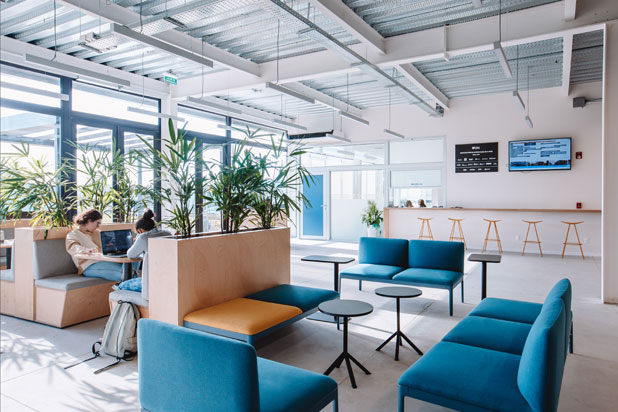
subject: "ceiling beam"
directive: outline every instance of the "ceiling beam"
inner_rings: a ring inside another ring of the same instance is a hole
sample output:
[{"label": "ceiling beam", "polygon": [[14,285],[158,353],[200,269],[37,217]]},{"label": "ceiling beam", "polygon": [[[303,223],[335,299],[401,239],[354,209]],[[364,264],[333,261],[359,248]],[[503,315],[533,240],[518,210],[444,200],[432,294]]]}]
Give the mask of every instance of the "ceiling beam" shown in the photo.
[{"label": "ceiling beam", "polygon": [[375,52],[382,55],[386,53],[385,41],[383,36],[367,23],[344,3],[339,0],[309,0],[310,3],[324,15],[337,24],[364,44],[370,49]]},{"label": "ceiling beam", "polygon": [[362,111],[358,108],[352,105],[348,105],[346,102],[333,97],[298,82],[291,83],[286,83],[286,87],[296,92],[301,93],[306,96],[314,99],[316,102],[328,107],[341,111],[345,111],[358,117],[362,117]]},{"label": "ceiling beam", "polygon": [[430,96],[438,104],[446,109],[449,109],[449,99],[426,77],[411,63],[401,64],[396,66],[398,71],[406,78]]},{"label": "ceiling beam", "polygon": [[575,20],[576,16],[577,2],[577,0],[564,0],[564,20],[568,21]]},{"label": "ceiling beam", "polygon": [[[574,34],[602,29],[605,22],[618,18],[618,1],[580,3],[577,21],[564,21],[564,6],[561,1],[509,13],[503,16],[503,24],[510,28],[502,39],[502,47],[507,47],[565,36],[569,33]],[[383,55],[367,50],[367,58],[381,68],[385,68],[412,62],[443,58],[444,48],[444,28],[437,28],[391,37],[385,39],[387,54]],[[356,70],[329,50],[279,60],[279,84],[344,74]],[[465,23],[450,25],[447,31],[450,57],[493,49],[493,44],[496,39],[497,15],[487,18]],[[206,76],[205,94],[217,94],[258,87],[267,81],[276,81],[276,62],[260,63],[261,77],[257,79],[250,76],[225,73],[214,73]],[[173,91],[175,97],[193,95],[201,86],[201,77],[197,77],[183,80]],[[349,47],[358,53],[364,54],[365,46],[358,44]]]},{"label": "ceiling beam", "polygon": [[573,34],[568,34],[563,37],[563,53],[562,76],[562,82],[561,91],[563,95],[568,97],[570,92],[570,78],[572,59],[573,38]]},{"label": "ceiling beam", "polygon": [[[260,65],[204,42],[198,39],[176,30],[169,30],[164,32],[158,33],[152,36],[193,53],[197,53],[222,65],[249,74],[256,77],[260,75]],[[102,18],[109,22],[129,26],[139,23],[140,17],[139,13],[134,12],[115,3],[96,0],[57,0],[58,3],[86,13],[93,16]]]}]

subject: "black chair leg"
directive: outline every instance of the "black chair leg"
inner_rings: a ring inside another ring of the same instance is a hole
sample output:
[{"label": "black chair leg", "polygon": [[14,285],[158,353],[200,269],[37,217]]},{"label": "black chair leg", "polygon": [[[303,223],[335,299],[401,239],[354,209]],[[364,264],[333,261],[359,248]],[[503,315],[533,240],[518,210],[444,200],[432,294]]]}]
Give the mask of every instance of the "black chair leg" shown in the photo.
[{"label": "black chair leg", "polygon": [[571,322],[570,332],[569,345],[569,350],[570,354],[573,354],[574,352],[574,348],[573,350],[574,345],[573,338],[573,322]]},{"label": "black chair leg", "polygon": [[464,303],[464,282],[462,278],[461,285],[461,302]]},{"label": "black chair leg", "polygon": [[450,289],[449,290],[449,315],[452,316],[453,316],[453,292],[452,288]]},{"label": "black chair leg", "polygon": [[362,280],[359,280],[358,283],[358,289],[359,291],[362,290]]}]

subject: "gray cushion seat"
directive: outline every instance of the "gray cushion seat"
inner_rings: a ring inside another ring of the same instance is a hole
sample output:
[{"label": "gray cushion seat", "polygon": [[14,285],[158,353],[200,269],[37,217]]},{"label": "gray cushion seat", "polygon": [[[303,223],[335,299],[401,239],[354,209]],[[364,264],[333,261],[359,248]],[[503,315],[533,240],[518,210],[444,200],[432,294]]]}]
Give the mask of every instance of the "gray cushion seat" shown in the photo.
[{"label": "gray cushion seat", "polygon": [[50,277],[36,280],[34,284],[38,287],[43,287],[47,288],[67,291],[104,284],[113,283],[108,280],[100,278],[90,278],[75,274],[71,275],[63,275]]},{"label": "gray cushion seat", "polygon": [[123,301],[130,302],[139,306],[148,307],[148,301],[144,299],[141,292],[132,291],[128,290],[116,290],[111,292],[108,299],[115,301]]},{"label": "gray cushion seat", "polygon": [[12,268],[10,269],[8,269],[0,270],[0,280],[4,281],[13,282],[14,282],[14,273]]}]

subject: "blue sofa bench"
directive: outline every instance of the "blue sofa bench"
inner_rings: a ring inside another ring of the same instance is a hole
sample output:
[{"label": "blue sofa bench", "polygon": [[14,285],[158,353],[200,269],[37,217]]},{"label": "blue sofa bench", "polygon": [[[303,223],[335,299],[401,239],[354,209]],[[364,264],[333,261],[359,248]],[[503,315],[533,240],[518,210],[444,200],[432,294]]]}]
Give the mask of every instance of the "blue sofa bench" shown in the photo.
[{"label": "blue sofa bench", "polygon": [[335,412],[338,406],[338,385],[332,378],[316,373],[257,357],[255,349],[249,344],[227,338],[204,333],[149,319],[142,319],[138,322],[139,384],[139,398],[142,410],[151,412],[176,411],[190,412],[205,411],[230,412],[283,412],[287,411],[318,412],[331,403]]},{"label": "blue sofa bench", "polygon": [[363,281],[368,281],[444,289],[449,290],[449,315],[453,316],[453,289],[461,283],[461,300],[464,300],[463,278],[465,249],[463,243],[455,242],[377,238],[361,237],[359,244],[359,264],[348,268],[340,272],[339,285],[340,292],[342,279],[352,279],[359,280],[359,290]]},{"label": "blue sofa bench", "polygon": [[399,411],[404,412],[405,397],[410,397],[461,411],[552,412],[557,410],[564,365],[566,360],[571,318],[571,285],[567,278],[554,285],[532,323],[521,322],[528,319],[530,306],[520,305],[521,311],[514,310],[510,320],[489,317],[489,310],[501,315],[515,307],[508,301],[500,308],[498,302],[480,303],[476,316],[471,312],[437,344],[399,378]]},{"label": "blue sofa bench", "polygon": [[245,341],[251,344],[263,337],[316,312],[320,303],[338,298],[340,294],[334,291],[294,285],[284,284],[237,299],[209,307],[187,314],[184,318],[184,326],[189,328]]}]

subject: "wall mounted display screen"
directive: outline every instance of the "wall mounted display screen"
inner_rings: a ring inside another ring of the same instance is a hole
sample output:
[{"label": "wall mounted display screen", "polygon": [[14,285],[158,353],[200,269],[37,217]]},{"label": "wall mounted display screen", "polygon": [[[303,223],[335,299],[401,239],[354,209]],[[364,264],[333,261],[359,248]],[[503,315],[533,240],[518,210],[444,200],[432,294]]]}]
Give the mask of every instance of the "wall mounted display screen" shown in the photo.
[{"label": "wall mounted display screen", "polygon": [[513,141],[509,141],[509,171],[551,170],[571,170],[571,138],[553,138],[548,139]]},{"label": "wall mounted display screen", "polygon": [[455,147],[455,159],[456,163],[455,168],[455,173],[468,173],[491,172],[498,172],[498,142],[493,142],[491,143],[465,144],[457,145]]}]

